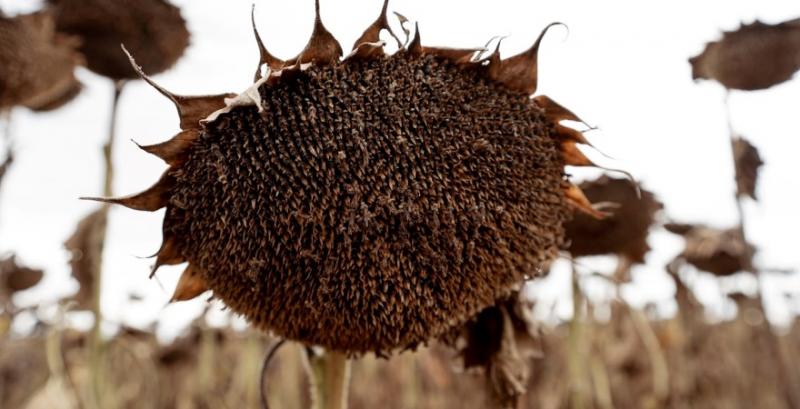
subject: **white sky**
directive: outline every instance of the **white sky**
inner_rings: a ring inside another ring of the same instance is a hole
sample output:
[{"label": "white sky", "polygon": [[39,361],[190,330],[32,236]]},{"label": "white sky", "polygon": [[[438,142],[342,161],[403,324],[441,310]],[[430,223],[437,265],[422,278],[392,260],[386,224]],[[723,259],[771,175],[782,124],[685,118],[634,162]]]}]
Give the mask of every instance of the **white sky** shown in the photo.
[{"label": "white sky", "polygon": [[[687,58],[701,51],[704,43],[717,38],[721,29],[729,30],[757,18],[770,23],[800,16],[800,3],[793,1],[679,1],[665,2],[566,0],[557,1],[393,0],[389,8],[419,22],[424,45],[479,47],[494,35],[507,35],[501,50],[506,57],[528,48],[544,26],[556,20],[568,24],[569,31],[557,27],[548,34],[540,50],[539,89],[601,129],[587,134],[597,147],[617,161],[588,152],[602,164],[630,171],[665,203],[668,213],[677,220],[731,227],[737,218],[732,198],[734,189],[721,86],[710,83],[692,83]],[[76,199],[80,197],[101,192],[101,146],[106,133],[111,95],[111,83],[83,69],[79,73],[87,88],[77,100],[53,114],[37,115],[21,110],[14,111],[13,131],[18,155],[0,193],[0,252],[15,251],[23,262],[47,269],[46,283],[22,296],[20,301],[53,300],[77,289],[70,278],[63,244],[78,220],[96,206]],[[794,210],[800,197],[796,161],[800,138],[796,120],[800,97],[800,79],[764,91],[733,94],[731,104],[734,128],[756,144],[764,160],[759,187],[760,203],[747,205],[748,234],[761,251],[756,262],[763,266],[800,269],[800,252],[797,247],[800,222]],[[137,258],[154,253],[161,241],[160,226],[163,212],[143,213],[119,207],[112,210],[104,271],[103,306],[110,322],[126,321],[140,326],[162,317],[167,329],[189,320],[204,307],[202,300],[164,307],[182,268],[162,268],[158,276],[165,289],[147,278],[152,260]],[[191,47],[175,68],[155,79],[176,94],[202,94],[244,90],[250,84],[258,56],[250,25],[250,0],[202,1],[172,0],[182,8],[193,36]],[[153,183],[164,170],[163,162],[139,150],[129,139],[146,144],[165,140],[178,131],[176,113],[170,102],[140,81],[128,85],[123,96],[118,129],[116,191],[121,194],[137,192]],[[280,57],[289,58],[304,47],[313,25],[313,1],[255,0],[259,29],[269,50]],[[672,285],[661,267],[680,250],[681,240],[659,231],[651,239],[653,250],[646,266],[636,268],[634,283],[625,288],[625,295],[636,305],[655,300],[669,307]],[[381,0],[321,0],[322,17],[327,27],[347,49],[379,12]],[[560,265],[547,280],[532,291],[562,316],[570,314],[567,273]],[[771,296],[770,313],[780,322],[788,317],[788,307],[779,298],[780,291],[800,292],[800,276],[767,278],[766,290]],[[697,282],[704,300],[718,304],[720,313],[731,312],[720,304],[716,282],[700,275]],[[6,11],[29,10],[35,5],[29,0],[0,0]],[[605,271],[613,267],[607,260],[587,260],[583,263]],[[126,299],[130,291],[142,295],[144,300],[131,305]],[[604,290],[596,284],[589,290],[594,294]],[[734,279],[730,285],[748,281]]]}]

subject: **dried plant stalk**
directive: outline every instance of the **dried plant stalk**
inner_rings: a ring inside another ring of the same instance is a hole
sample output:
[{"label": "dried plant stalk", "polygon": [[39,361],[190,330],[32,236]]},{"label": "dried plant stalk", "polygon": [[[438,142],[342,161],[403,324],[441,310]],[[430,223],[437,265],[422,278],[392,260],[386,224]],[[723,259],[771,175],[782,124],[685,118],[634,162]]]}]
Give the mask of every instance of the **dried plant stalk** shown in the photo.
[{"label": "dried plant stalk", "polygon": [[[102,323],[103,317],[101,303],[102,275],[102,257],[103,251],[101,251],[98,258],[95,272],[92,302],[92,309],[94,320],[89,347],[92,394],[91,395],[97,408],[104,408],[105,380],[104,354],[105,350],[102,335]],[[125,81],[115,81],[108,135],[108,139],[103,147],[103,156],[105,166],[103,180],[103,194],[113,195],[113,179],[114,173],[113,152],[116,130],[116,124],[119,102]],[[107,230],[107,225],[99,235],[99,248],[104,249]],[[101,211],[108,213],[109,208],[106,204]]]},{"label": "dried plant stalk", "polygon": [[308,358],[309,374],[311,378],[312,409],[347,409],[347,399],[350,376],[350,362],[343,353],[334,351],[325,351],[325,354],[309,356]]}]

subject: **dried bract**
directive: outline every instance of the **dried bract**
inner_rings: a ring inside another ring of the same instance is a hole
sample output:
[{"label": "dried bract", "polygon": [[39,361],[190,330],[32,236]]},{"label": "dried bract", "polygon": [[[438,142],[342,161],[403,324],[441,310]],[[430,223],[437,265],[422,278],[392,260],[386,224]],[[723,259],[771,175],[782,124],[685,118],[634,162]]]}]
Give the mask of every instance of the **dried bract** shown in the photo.
[{"label": "dried bract", "polygon": [[701,54],[690,59],[693,79],[714,79],[729,89],[752,90],[765,89],[790,79],[800,67],[800,19],[794,20],[772,25],[756,21],[751,24],[743,25],[736,31],[724,32],[721,40],[708,43]]},{"label": "dried bract", "polygon": [[735,138],[733,141],[733,146],[735,165],[735,173],[737,188],[737,196],[748,196],[753,199],[757,199],[756,192],[759,168],[764,164],[756,147],[752,145],[749,141],[743,138]]},{"label": "dried bract", "polygon": [[464,368],[482,368],[485,373],[488,387],[494,399],[504,408],[516,408],[518,399],[526,392],[533,359],[543,355],[540,335],[537,328],[529,316],[532,310],[521,298],[517,292],[510,296],[483,310],[463,326],[453,330],[442,338],[444,342],[459,349],[459,354],[463,362]]},{"label": "dried bract", "polygon": [[573,219],[565,225],[566,235],[569,242],[568,250],[573,257],[600,255],[617,255],[626,257],[632,262],[643,263],[645,254],[650,250],[647,240],[648,233],[655,220],[655,214],[663,207],[651,192],[641,189],[633,182],[626,179],[620,179],[603,176],[597,180],[581,183],[580,187],[591,202],[608,205],[607,216],[601,219],[595,218],[576,211]]},{"label": "dried bract", "polygon": [[752,270],[752,259],[756,249],[750,244],[744,241],[738,228],[724,229],[717,229],[700,225],[693,225],[670,223],[664,226],[669,231],[683,236],[685,240],[685,247],[679,257],[700,270],[720,276],[726,276],[739,272]]},{"label": "dried bract", "polygon": [[149,212],[165,207],[164,240],[155,265],[190,263],[174,298],[185,299],[209,289],[235,311],[243,314],[256,326],[287,338],[353,353],[411,348],[443,333],[513,291],[527,277],[538,275],[542,264],[555,256],[563,241],[563,225],[573,207],[594,211],[579,189],[565,180],[564,165],[586,165],[565,154],[576,138],[561,125],[558,110],[551,112],[529,97],[536,83],[535,48],[494,66],[453,57],[469,53],[421,45],[420,37],[398,52],[387,56],[373,36],[385,19],[386,6],[376,22],[365,31],[365,41],[342,61],[340,45],[317,17],[312,37],[298,56],[283,63],[271,57],[257,36],[260,53],[255,83],[243,93],[194,97],[176,96],[157,85],[138,68],[142,77],[175,103],[181,118],[181,132],[169,141],[141,148],[163,159],[171,166],[155,186],[135,196],[102,200]]},{"label": "dried bract", "polygon": [[82,63],[82,59],[75,49],[76,45],[75,39],[56,33],[53,20],[48,13],[40,12],[32,14],[11,17],[0,17],[0,79],[0,110],[22,105],[36,110],[68,102],[67,95],[75,94],[75,88],[80,89],[80,84],[74,75],[74,70],[77,65]]},{"label": "dried bract", "polygon": [[172,67],[183,54],[189,43],[190,35],[179,9],[164,0],[48,0],[59,31],[76,35],[81,38],[80,52],[85,55],[88,68],[96,73],[115,80],[138,78],[136,72],[131,68],[126,57],[120,51],[120,44],[123,44],[136,55],[140,64],[151,74],[159,73]]}]

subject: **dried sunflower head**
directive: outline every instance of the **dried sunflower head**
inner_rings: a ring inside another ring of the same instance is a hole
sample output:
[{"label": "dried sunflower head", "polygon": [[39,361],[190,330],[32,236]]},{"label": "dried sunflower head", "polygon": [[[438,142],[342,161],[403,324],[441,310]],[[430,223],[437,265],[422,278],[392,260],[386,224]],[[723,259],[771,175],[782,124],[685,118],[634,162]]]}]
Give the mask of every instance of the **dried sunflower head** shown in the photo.
[{"label": "dried sunflower head", "polygon": [[576,116],[546,97],[530,98],[537,83],[537,52],[542,36],[527,52],[503,60],[496,52],[481,61],[473,60],[475,51],[421,46],[419,29],[409,45],[391,56],[385,54],[377,33],[386,28],[386,6],[343,61],[341,47],[321,22],[317,3],[317,20],[308,46],[293,60],[281,61],[270,55],[257,36],[261,57],[255,83],[243,93],[193,97],[175,96],[141,75],[177,105],[182,131],[171,140],[142,148],[164,159],[170,165],[157,184],[140,194],[116,199],[100,199],[149,212],[166,207],[162,244],[155,265],[189,263],[173,298],[188,299],[208,289],[255,325],[288,338],[347,352],[386,351],[411,347],[439,335],[512,292],[527,277],[539,274],[541,264],[555,256],[563,241],[563,224],[574,206],[597,214],[580,190],[565,180],[564,165],[591,165],[575,146],[585,141],[580,133],[558,123]]},{"label": "dried sunflower head", "polygon": [[655,214],[663,207],[651,192],[639,188],[635,183],[628,180],[603,176],[597,180],[581,183],[580,187],[590,201],[598,204],[607,202],[610,206],[607,216],[601,219],[589,216],[581,212],[576,212],[572,220],[565,225],[566,235],[569,242],[568,252],[574,257],[597,255],[619,255],[627,257],[632,262],[643,263],[645,254],[651,249],[647,243],[648,232],[655,220]]},{"label": "dried sunflower head", "polygon": [[750,90],[764,89],[789,80],[800,67],[800,19],[794,20],[772,25],[756,21],[751,24],[743,25],[736,31],[724,32],[722,39],[708,43],[702,53],[689,59],[692,69],[692,79],[714,79],[729,89]]},{"label": "dried sunflower head", "polygon": [[0,37],[3,41],[0,45],[0,110],[22,105],[35,110],[67,102],[65,95],[76,94],[74,89],[80,90],[80,84],[74,75],[74,70],[77,65],[82,63],[82,58],[75,49],[76,43],[74,38],[57,33],[51,16],[44,12],[8,17],[0,16]]},{"label": "dried sunflower head", "polygon": [[664,226],[668,231],[683,236],[685,240],[685,248],[678,257],[692,265],[699,270],[704,271],[720,276],[725,276],[752,269],[752,259],[755,252],[754,246],[744,241],[738,228],[722,229],[717,229],[701,225],[669,223]]},{"label": "dried sunflower head", "polygon": [[179,9],[164,0],[48,0],[59,31],[79,36],[82,40],[80,51],[85,55],[88,68],[96,73],[115,80],[138,78],[135,71],[131,67],[124,55],[119,52],[119,45],[123,44],[134,53],[145,70],[151,73],[159,73],[173,66],[182,55],[189,43],[189,33]]}]

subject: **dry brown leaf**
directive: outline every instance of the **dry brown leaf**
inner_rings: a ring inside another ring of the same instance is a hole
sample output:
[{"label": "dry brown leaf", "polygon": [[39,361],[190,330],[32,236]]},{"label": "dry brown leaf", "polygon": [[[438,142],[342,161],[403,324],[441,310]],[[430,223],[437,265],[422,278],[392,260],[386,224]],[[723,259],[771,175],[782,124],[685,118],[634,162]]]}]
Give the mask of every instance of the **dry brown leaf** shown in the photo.
[{"label": "dry brown leaf", "polygon": [[750,90],[764,89],[789,80],[800,67],[800,20],[793,20],[773,25],[767,24],[757,21],[751,24],[743,25],[736,31],[724,32],[722,39],[708,43],[701,54],[690,59],[693,79],[714,79],[729,89]]},{"label": "dry brown leaf", "polygon": [[497,301],[497,304],[482,311],[472,320],[442,340],[452,346],[464,345],[458,350],[465,369],[474,367],[483,368],[491,394],[502,408],[514,408],[522,395],[526,392],[533,358],[542,357],[542,346],[539,331],[529,317],[530,305],[525,305],[519,294],[515,293],[508,297]]},{"label": "dry brown leaf", "polygon": [[735,174],[737,186],[737,195],[742,196],[748,196],[755,200],[757,199],[756,192],[759,169],[764,163],[762,160],[756,147],[752,145],[749,141],[743,138],[735,138],[733,142],[733,146],[735,165]]},{"label": "dry brown leaf", "polygon": [[88,215],[78,222],[75,232],[70,236],[64,244],[65,248],[70,252],[70,264],[72,275],[79,283],[79,290],[73,297],[79,309],[91,309],[96,277],[100,274],[102,253],[108,213],[108,206],[103,206]]}]

